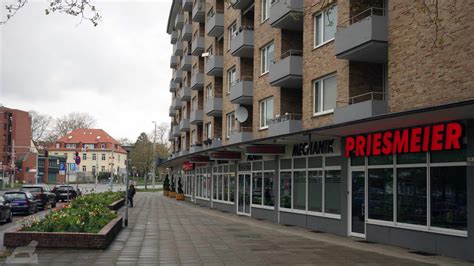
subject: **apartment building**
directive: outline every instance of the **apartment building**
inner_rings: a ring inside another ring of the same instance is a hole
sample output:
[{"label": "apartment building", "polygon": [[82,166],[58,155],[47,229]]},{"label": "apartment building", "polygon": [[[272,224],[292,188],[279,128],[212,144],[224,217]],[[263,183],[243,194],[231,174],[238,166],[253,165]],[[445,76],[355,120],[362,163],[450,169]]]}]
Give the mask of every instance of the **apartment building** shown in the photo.
[{"label": "apartment building", "polygon": [[31,117],[28,112],[21,110],[0,106],[0,174],[1,182],[5,183],[16,182],[23,182],[34,183],[36,175],[37,152],[32,142]]},{"label": "apartment building", "polygon": [[[125,172],[126,166],[127,152],[122,148],[121,144],[102,129],[87,129],[81,128],[70,132],[65,136],[58,139],[49,149],[49,155],[56,156],[62,156],[66,157],[67,170],[69,173],[69,182],[75,182],[78,177],[92,182],[99,173],[107,173],[117,175]],[[79,165],[76,165],[75,157],[77,152],[81,160]]]},{"label": "apartment building", "polygon": [[[285,224],[438,254],[474,260],[474,166],[474,74],[474,49],[473,4],[443,2],[439,9],[426,9],[417,2],[404,1],[324,0],[230,0],[173,0],[167,27],[173,47],[170,66],[174,70],[170,85],[171,148],[169,159],[161,164],[175,181],[182,180],[187,200],[200,205]],[[429,12],[437,12],[439,21],[434,21]]]}]

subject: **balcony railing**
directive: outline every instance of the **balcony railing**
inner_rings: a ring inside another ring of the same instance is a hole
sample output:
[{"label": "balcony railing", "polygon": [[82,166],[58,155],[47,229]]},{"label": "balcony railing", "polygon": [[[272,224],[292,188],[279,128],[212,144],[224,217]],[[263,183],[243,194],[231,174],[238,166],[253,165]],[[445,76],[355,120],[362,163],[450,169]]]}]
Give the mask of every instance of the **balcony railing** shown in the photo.
[{"label": "balcony railing", "polygon": [[179,124],[179,128],[181,132],[189,132],[190,130],[190,124],[189,119],[188,119],[185,118],[181,120]]},{"label": "balcony railing", "polygon": [[179,96],[181,101],[186,102],[190,101],[191,97],[191,92],[189,87],[185,86],[181,88]]},{"label": "balcony railing", "polygon": [[248,141],[253,139],[252,127],[238,126],[236,126],[231,129],[231,130],[229,138],[229,143],[232,144]]},{"label": "balcony railing", "polygon": [[208,14],[207,21],[205,25],[207,35],[210,36],[214,37],[218,37],[223,34],[224,30],[224,13],[221,11],[219,11],[214,13]]},{"label": "balcony railing", "polygon": [[195,73],[191,78],[191,89],[199,91],[203,89],[204,85],[204,74],[202,73]]},{"label": "balcony railing", "polygon": [[281,55],[281,59],[270,66],[270,70],[269,81],[270,85],[275,86],[289,88],[302,88],[303,60],[303,55],[302,51],[296,50],[288,50]]},{"label": "balcony railing", "polygon": [[173,45],[173,55],[178,56],[182,56],[183,52],[183,47],[181,42],[177,42],[177,43]]},{"label": "balcony railing", "polygon": [[191,41],[192,37],[192,24],[188,23],[185,23],[182,30],[181,35],[182,41],[188,42]]},{"label": "balcony railing", "polygon": [[299,31],[303,31],[303,0],[273,0],[270,9],[270,23],[272,27],[290,30]]},{"label": "balcony railing", "polygon": [[182,0],[182,10],[188,12],[192,11],[192,5],[193,7],[192,0]]},{"label": "balcony railing", "polygon": [[178,86],[177,82],[176,84],[172,79],[170,82],[170,87],[169,91],[173,93],[177,91],[176,90]]},{"label": "balcony railing", "polygon": [[192,13],[192,20],[195,22],[204,23],[205,21],[205,2],[203,1],[196,1],[196,2],[194,5]]},{"label": "balcony railing", "polygon": [[335,53],[337,58],[363,62],[376,63],[383,63],[387,62],[388,56],[388,22],[385,9],[373,7],[359,13],[345,21],[341,22],[337,27],[337,31],[335,34]]},{"label": "balcony railing", "polygon": [[205,113],[210,116],[220,117],[222,114],[222,98],[218,98],[214,97],[215,98],[211,98],[207,99]]},{"label": "balcony railing", "polygon": [[176,83],[180,83],[182,80],[183,71],[181,70],[174,70],[173,73],[173,81]]},{"label": "balcony railing", "polygon": [[254,32],[253,27],[247,26],[245,26],[242,30],[242,27],[230,41],[231,45],[231,49],[230,50],[232,55],[237,57],[252,58],[253,58],[254,54]]},{"label": "balcony railing", "polygon": [[216,148],[222,146],[222,143],[220,138],[208,138],[203,141],[204,146],[202,146],[206,149]]},{"label": "balcony railing", "polygon": [[188,55],[183,55],[182,57],[180,66],[181,70],[186,71],[191,71],[192,65],[192,57],[189,53]]},{"label": "balcony railing", "polygon": [[386,94],[382,92],[369,92],[365,93],[347,98],[348,99],[339,100],[338,103],[347,104],[347,105],[336,108],[334,112],[334,123],[343,123],[363,119],[380,115],[384,114],[388,112],[388,104],[386,100]]},{"label": "balcony railing", "polygon": [[171,34],[171,44],[175,44],[176,43],[178,39],[178,35],[177,31],[172,31]]},{"label": "balcony railing", "polygon": [[278,115],[274,118],[269,121],[268,126],[268,132],[269,136],[275,136],[297,132],[302,130],[302,115],[300,114],[286,113],[282,115]]},{"label": "balcony railing", "polygon": [[192,43],[192,46],[191,51],[192,55],[197,56],[201,56],[204,51],[204,36],[199,36],[195,37]]},{"label": "balcony railing", "polygon": [[221,55],[212,55],[208,57],[205,66],[206,64],[206,71],[207,75],[211,76],[215,76],[222,77],[223,73],[223,56]]},{"label": "balcony railing", "polygon": [[194,125],[202,124],[203,122],[203,110],[197,109],[199,110],[192,110],[190,116],[190,123]]},{"label": "balcony railing", "polygon": [[230,4],[231,3],[233,8],[235,9],[244,10],[251,5],[254,1],[252,0],[230,0]]},{"label": "balcony railing", "polygon": [[232,103],[237,104],[252,104],[253,102],[253,76],[242,76],[241,78],[236,80],[235,82],[231,84],[230,91],[229,99]]}]

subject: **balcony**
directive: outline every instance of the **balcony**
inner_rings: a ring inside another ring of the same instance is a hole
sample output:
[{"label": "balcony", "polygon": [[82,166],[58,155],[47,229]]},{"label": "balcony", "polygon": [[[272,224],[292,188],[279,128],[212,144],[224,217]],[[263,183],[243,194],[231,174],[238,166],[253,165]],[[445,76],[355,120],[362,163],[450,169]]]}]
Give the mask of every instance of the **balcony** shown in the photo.
[{"label": "balcony", "polygon": [[205,23],[206,35],[214,37],[218,37],[222,35],[224,31],[224,14],[221,12],[217,13],[217,12],[212,15],[208,14],[208,18],[206,24]]},{"label": "balcony", "polygon": [[173,136],[171,130],[168,135],[168,141],[172,142],[173,141],[175,140],[175,137]]},{"label": "balcony", "polygon": [[222,116],[222,98],[213,98],[207,100],[205,109],[205,113],[209,116],[219,117]]},{"label": "balcony", "polygon": [[190,151],[190,153],[194,153],[198,152],[202,150],[202,144],[198,143],[194,143],[196,144],[192,144],[190,147],[189,153]]},{"label": "balcony", "polygon": [[251,5],[254,1],[252,0],[230,0],[230,4],[231,3],[233,8],[236,9],[240,10],[244,10]]},{"label": "balcony", "polygon": [[338,101],[348,104],[348,105],[341,107],[337,107],[334,112],[334,123],[336,124],[348,122],[372,117],[388,113],[388,104],[386,100],[386,95],[382,92],[369,92],[349,98],[347,101]]},{"label": "balcony", "polygon": [[246,27],[245,29],[237,33],[237,35],[232,38],[230,42],[231,44],[231,48],[230,50],[232,55],[237,57],[252,58],[254,57],[254,32],[253,27]]},{"label": "balcony", "polygon": [[182,80],[182,74],[183,76],[182,70],[174,70],[173,73],[173,81],[176,83],[180,83]]},{"label": "balcony", "polygon": [[186,87],[182,87],[180,91],[179,96],[180,101],[185,102],[189,102],[191,98],[191,92],[190,87],[184,86]]},{"label": "balcony", "polygon": [[221,55],[212,55],[208,57],[205,66],[206,64],[206,71],[207,75],[211,76],[222,77],[223,73],[223,56]]},{"label": "balcony", "polygon": [[182,29],[183,25],[184,17],[182,14],[177,14],[175,18],[175,28],[178,29]]},{"label": "balcony", "polygon": [[190,114],[190,123],[194,125],[202,124],[203,122],[203,110],[192,110]]},{"label": "balcony", "polygon": [[177,88],[178,88],[178,84],[176,83],[172,80],[170,82],[170,87],[169,91],[173,93],[175,93]]},{"label": "balcony", "polygon": [[180,133],[178,125],[174,125],[172,128],[172,135],[175,137],[180,137],[181,134]]},{"label": "balcony", "polygon": [[339,25],[338,26],[338,30],[335,34],[335,54],[338,59],[345,59],[353,61],[376,63],[386,63],[388,56],[388,24],[386,14],[386,10],[378,8],[369,8]]},{"label": "balcony", "polygon": [[180,66],[181,70],[186,71],[191,71],[192,65],[192,56],[190,55],[186,55],[182,56],[182,57]]},{"label": "balcony", "polygon": [[197,56],[201,56],[204,51],[204,37],[200,36],[198,36],[193,40],[192,45],[191,51],[192,55]]},{"label": "balcony", "polygon": [[192,10],[192,0],[182,0],[182,10],[187,12],[191,12]]},{"label": "balcony", "polygon": [[232,84],[230,88],[230,93],[229,100],[234,104],[240,104],[249,105],[253,103],[253,81],[251,76],[249,77],[243,77],[239,80]]},{"label": "balcony", "polygon": [[189,119],[182,119],[179,124],[179,128],[181,132],[189,132],[190,130],[190,124]]},{"label": "balcony", "polygon": [[193,75],[191,79],[191,89],[199,91],[203,89],[204,85],[204,74],[202,73],[197,73]]},{"label": "balcony", "polygon": [[240,126],[233,129],[230,134],[229,140],[229,144],[233,144],[242,142],[249,141],[253,139],[252,127],[244,127]]},{"label": "balcony", "polygon": [[179,156],[183,156],[187,155],[189,151],[187,150],[182,150],[179,152]]},{"label": "balcony", "polygon": [[177,42],[177,43],[173,45],[173,55],[176,56],[182,56],[183,52],[183,46],[181,42]]},{"label": "balcony", "polygon": [[170,63],[170,68],[176,68],[178,65],[178,57],[176,56],[171,56]]},{"label": "balcony", "polygon": [[205,2],[203,1],[197,1],[194,5],[192,12],[192,20],[195,22],[204,23],[205,21]]},{"label": "balcony", "polygon": [[270,8],[270,23],[272,27],[289,30],[298,31],[303,31],[303,0],[274,0]]},{"label": "balcony", "polygon": [[292,133],[297,132],[302,130],[302,122],[301,118],[302,118],[301,114],[291,114],[287,113],[285,114],[277,117],[273,119],[269,122],[268,129],[268,135],[271,136],[275,136]]},{"label": "balcony", "polygon": [[169,111],[169,115],[170,117],[174,117],[176,114],[176,109],[175,111],[174,106],[173,103],[171,107],[170,105]]},{"label": "balcony", "polygon": [[181,33],[181,37],[182,41],[187,41],[185,42],[191,41],[192,37],[192,24],[188,23],[187,23],[185,24],[184,25]]},{"label": "balcony", "polygon": [[220,139],[219,138],[215,138],[213,139],[207,139],[203,141],[203,149],[210,149],[217,148],[223,145]]},{"label": "balcony", "polygon": [[182,102],[178,99],[174,99],[172,103],[173,108],[176,110],[180,110],[182,107]]},{"label": "balcony", "polygon": [[176,43],[178,39],[178,33],[176,31],[172,31],[171,34],[171,44],[176,44]]},{"label": "balcony", "polygon": [[284,53],[283,52],[281,59],[277,62],[271,65],[270,64],[269,82],[271,86],[283,87],[290,88],[301,88],[302,84],[303,60],[302,51],[290,50]]}]

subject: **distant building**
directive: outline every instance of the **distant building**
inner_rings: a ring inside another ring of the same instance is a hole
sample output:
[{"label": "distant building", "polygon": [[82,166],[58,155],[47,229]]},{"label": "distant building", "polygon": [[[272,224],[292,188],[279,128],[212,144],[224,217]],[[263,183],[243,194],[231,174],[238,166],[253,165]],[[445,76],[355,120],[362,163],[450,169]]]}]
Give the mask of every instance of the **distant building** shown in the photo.
[{"label": "distant building", "polygon": [[[120,143],[113,138],[102,129],[77,129],[69,133],[65,136],[57,140],[49,149],[49,156],[65,156],[69,173],[69,182],[75,182],[77,177],[82,181],[90,181],[94,180],[96,175],[100,173],[112,173],[116,175],[121,173],[125,173],[126,166],[125,165],[127,153],[122,147]],[[81,161],[79,165],[75,165],[74,156],[78,151]]]},{"label": "distant building", "polygon": [[10,182],[12,174],[15,176],[15,181],[31,183],[35,182],[36,170],[36,159],[37,153],[32,142],[31,118],[28,112],[20,110],[4,107],[0,107],[0,170],[2,181]]},{"label": "distant building", "polygon": [[[59,184],[66,183],[66,173],[65,169],[66,163],[66,157],[63,155],[56,155],[45,157],[45,155],[40,155],[38,161],[38,183]],[[63,171],[60,165],[64,166]]]}]

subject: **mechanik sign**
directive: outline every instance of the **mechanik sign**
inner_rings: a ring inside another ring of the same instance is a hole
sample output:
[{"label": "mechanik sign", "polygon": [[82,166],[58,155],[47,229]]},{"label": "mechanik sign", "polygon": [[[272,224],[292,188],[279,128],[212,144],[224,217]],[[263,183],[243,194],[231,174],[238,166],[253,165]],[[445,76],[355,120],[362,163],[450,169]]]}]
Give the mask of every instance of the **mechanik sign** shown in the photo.
[{"label": "mechanik sign", "polygon": [[432,151],[451,150],[461,149],[463,133],[463,127],[461,123],[457,122],[451,122],[447,123],[443,123],[426,126],[412,127],[414,128],[399,129],[361,135],[345,137],[345,157],[356,156],[384,155],[406,153],[415,153]]}]

